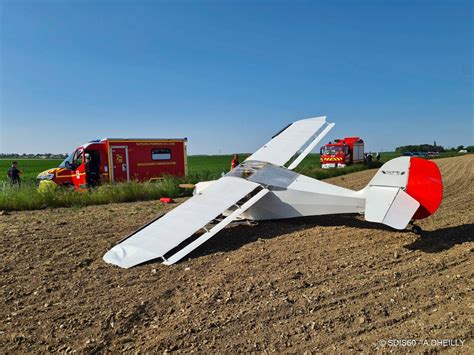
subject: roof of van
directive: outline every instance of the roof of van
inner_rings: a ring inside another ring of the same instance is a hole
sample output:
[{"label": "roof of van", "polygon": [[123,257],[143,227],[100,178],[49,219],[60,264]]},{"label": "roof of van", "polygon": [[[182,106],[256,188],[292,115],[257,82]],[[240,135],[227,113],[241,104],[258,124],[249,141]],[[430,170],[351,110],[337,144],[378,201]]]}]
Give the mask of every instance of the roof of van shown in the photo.
[{"label": "roof of van", "polygon": [[104,138],[100,140],[103,141],[107,141],[105,140],[114,141],[186,141],[188,140],[187,137],[183,137],[185,138]]}]

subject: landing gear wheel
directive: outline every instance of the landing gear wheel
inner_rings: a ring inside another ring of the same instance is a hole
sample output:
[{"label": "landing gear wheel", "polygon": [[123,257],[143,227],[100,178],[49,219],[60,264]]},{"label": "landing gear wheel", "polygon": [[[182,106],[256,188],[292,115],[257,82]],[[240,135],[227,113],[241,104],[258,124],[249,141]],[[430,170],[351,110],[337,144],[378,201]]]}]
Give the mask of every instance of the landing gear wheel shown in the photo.
[{"label": "landing gear wheel", "polygon": [[412,229],[412,232],[418,235],[421,235],[422,231],[422,228],[416,225],[413,225],[411,231]]}]

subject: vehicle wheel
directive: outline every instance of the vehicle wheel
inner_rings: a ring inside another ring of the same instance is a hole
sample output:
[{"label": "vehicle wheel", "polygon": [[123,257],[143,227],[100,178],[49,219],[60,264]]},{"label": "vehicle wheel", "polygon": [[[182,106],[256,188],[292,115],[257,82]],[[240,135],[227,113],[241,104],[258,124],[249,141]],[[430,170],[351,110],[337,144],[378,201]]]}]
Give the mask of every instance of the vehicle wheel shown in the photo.
[{"label": "vehicle wheel", "polygon": [[412,228],[412,232],[413,232],[418,235],[421,235],[422,231],[422,228],[416,225],[413,225]]}]

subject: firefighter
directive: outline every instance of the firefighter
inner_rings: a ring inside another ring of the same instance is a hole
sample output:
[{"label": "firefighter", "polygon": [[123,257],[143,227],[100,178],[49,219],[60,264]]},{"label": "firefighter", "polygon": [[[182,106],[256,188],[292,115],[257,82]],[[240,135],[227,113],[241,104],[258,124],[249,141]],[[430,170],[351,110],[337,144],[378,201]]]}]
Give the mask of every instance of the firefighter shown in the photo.
[{"label": "firefighter", "polygon": [[88,187],[92,187],[93,185],[92,173],[91,168],[91,160],[90,155],[89,153],[85,153],[85,164],[86,180]]},{"label": "firefighter", "polygon": [[90,153],[85,153],[86,161],[85,165],[86,171],[86,180],[89,187],[93,187],[97,185],[98,185],[98,175],[97,168],[95,163],[92,159]]},{"label": "firefighter", "polygon": [[17,161],[14,161],[9,169],[7,173],[7,175],[10,180],[12,186],[15,185],[21,186],[21,180],[20,176],[22,173],[17,167],[18,164]]},{"label": "firefighter", "polygon": [[237,154],[235,154],[234,153],[233,158],[231,162],[231,171],[239,165],[239,158]]},{"label": "firefighter", "polygon": [[369,167],[372,163],[372,159],[373,157],[371,152],[368,152],[366,155],[366,162],[368,166],[369,164]]}]

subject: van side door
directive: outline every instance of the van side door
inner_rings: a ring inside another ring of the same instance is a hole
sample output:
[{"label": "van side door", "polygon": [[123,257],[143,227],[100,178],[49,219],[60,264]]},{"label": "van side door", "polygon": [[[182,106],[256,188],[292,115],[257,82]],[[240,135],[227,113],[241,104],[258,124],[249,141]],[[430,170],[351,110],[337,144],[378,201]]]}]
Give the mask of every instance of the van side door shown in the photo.
[{"label": "van side door", "polygon": [[73,161],[72,159],[71,169],[74,175],[72,178],[75,187],[77,191],[85,190],[87,189],[85,164],[84,149],[79,147],[74,154]]}]

